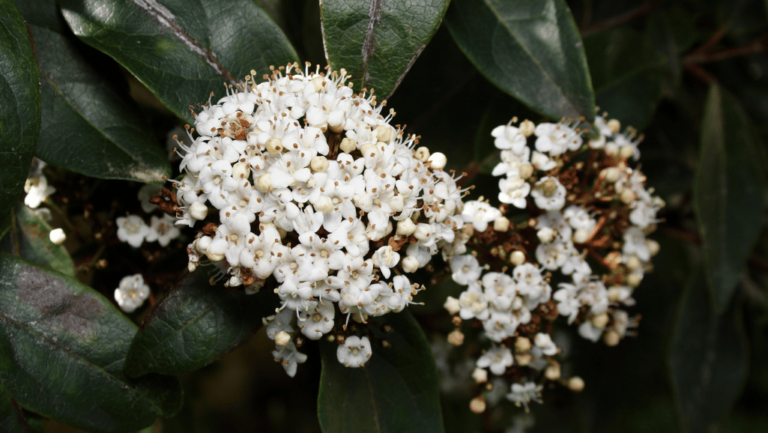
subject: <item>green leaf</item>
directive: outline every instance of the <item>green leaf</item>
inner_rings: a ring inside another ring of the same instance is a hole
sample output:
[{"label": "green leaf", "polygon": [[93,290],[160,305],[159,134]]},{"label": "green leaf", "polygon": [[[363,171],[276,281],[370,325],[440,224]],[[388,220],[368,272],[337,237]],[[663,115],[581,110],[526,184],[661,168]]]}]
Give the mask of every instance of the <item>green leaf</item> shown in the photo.
[{"label": "green leaf", "polygon": [[151,310],[131,345],[126,361],[125,372],[130,377],[137,377],[151,372],[173,375],[195,370],[211,363],[243,343],[262,326],[262,318],[272,314],[278,303],[277,297],[266,288],[256,295],[247,295],[243,292],[233,292],[219,284],[212,287],[209,282],[210,275],[203,268],[185,277],[182,282]]},{"label": "green leaf", "polygon": [[137,327],[100,294],[70,278],[57,273],[39,268],[32,263],[12,256],[0,255],[0,379],[24,408],[75,427],[97,432],[130,432],[146,427],[161,415],[170,416],[181,406],[181,389],[177,379],[159,376],[148,377],[138,381],[127,381],[122,372],[126,354]]},{"label": "green leaf", "polygon": [[19,8],[27,20],[35,40],[42,84],[42,122],[36,156],[52,165],[90,176],[107,179],[135,180],[142,182],[162,182],[162,176],[170,176],[170,164],[162,147],[157,141],[128,93],[117,66],[111,60],[82,44],[71,34],[57,8],[55,0],[16,0]]},{"label": "green leaf", "polygon": [[0,384],[0,430],[7,433],[28,433],[30,430],[21,408],[18,405],[7,388]]},{"label": "green leaf", "polygon": [[713,85],[710,89],[705,108],[701,136],[701,151],[694,183],[694,196],[693,201],[700,233],[704,244],[703,252],[706,265],[707,282],[712,292],[716,311],[723,311],[730,301],[738,280],[759,234],[765,187],[757,150],[759,144],[754,128],[746,114],[733,97],[717,85]]},{"label": "green leaf", "polygon": [[386,99],[393,93],[423,50],[435,34],[448,7],[449,0],[322,0],[320,4],[321,18],[327,59],[331,68],[338,70],[344,67],[359,87],[373,88]]},{"label": "green leaf", "polygon": [[41,266],[50,268],[70,277],[75,277],[74,263],[63,245],[57,245],[50,241],[49,235],[51,228],[43,219],[36,215],[34,211],[23,205],[18,205],[12,215],[12,224],[11,231],[0,242],[0,252],[18,256]]},{"label": "green leaf", "polygon": [[[368,327],[375,337],[372,342],[374,348],[372,358],[361,368],[348,368],[337,362],[337,344],[321,340],[322,369],[318,402],[318,416],[323,432],[443,432],[437,372],[431,349],[423,332],[409,311],[372,319]],[[394,332],[388,333],[382,331],[383,324],[389,324]],[[384,349],[380,343],[384,339],[392,346]]]},{"label": "green leaf", "polygon": [[194,4],[170,0],[153,1],[137,0],[61,0],[63,15],[76,35],[88,44],[112,57],[141,81],[166,106],[181,118],[191,123],[192,117],[187,107],[191,104],[206,102],[211,91],[218,91],[224,82],[231,84],[238,82],[255,69],[258,75],[269,73],[268,66],[278,66],[297,61],[296,53],[281,30],[253,0],[232,0],[224,2],[213,0],[202,0]]},{"label": "green leaf", "polygon": [[565,0],[455,0],[446,15],[447,25],[457,43],[467,56],[490,81],[534,110],[556,119],[563,117],[594,119],[595,111],[594,95],[580,35]]},{"label": "green leaf", "polygon": [[738,302],[732,302],[730,308],[723,314],[719,315],[713,310],[710,302],[703,270],[698,270],[691,276],[684,293],[670,351],[670,364],[672,381],[682,422],[686,431],[703,432],[712,424],[720,420],[738,398],[747,375],[748,349]]},{"label": "green leaf", "polygon": [[0,220],[5,220],[22,190],[38,140],[41,112],[39,77],[34,51],[34,43],[23,19],[11,0],[0,0],[0,157],[6,162],[0,173]]},{"label": "green leaf", "polygon": [[607,111],[610,117],[619,119],[623,125],[629,125],[639,129],[644,129],[650,121],[662,94],[662,68],[666,59],[659,54],[649,41],[633,30],[626,28],[618,28],[611,30],[592,34],[584,38],[584,42],[597,101],[600,111]]}]

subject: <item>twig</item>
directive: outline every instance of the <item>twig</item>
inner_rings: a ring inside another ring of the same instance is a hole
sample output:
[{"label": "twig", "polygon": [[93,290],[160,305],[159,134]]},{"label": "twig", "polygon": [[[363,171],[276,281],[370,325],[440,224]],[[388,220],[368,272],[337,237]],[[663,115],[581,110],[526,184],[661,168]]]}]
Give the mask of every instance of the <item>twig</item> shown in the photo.
[{"label": "twig", "polygon": [[712,84],[716,82],[716,79],[700,67],[692,63],[688,63],[683,65],[685,70],[691,73],[702,81],[707,84]]},{"label": "twig", "polygon": [[581,35],[584,36],[601,31],[613,28],[648,14],[659,4],[665,0],[655,0],[653,1],[645,2],[644,4],[634,9],[599,23],[581,29]]},{"label": "twig", "polygon": [[759,40],[747,45],[720,50],[708,53],[704,52],[696,52],[686,56],[682,60],[683,65],[707,63],[724,60],[729,58],[752,54],[762,53],[766,49],[761,40]]}]

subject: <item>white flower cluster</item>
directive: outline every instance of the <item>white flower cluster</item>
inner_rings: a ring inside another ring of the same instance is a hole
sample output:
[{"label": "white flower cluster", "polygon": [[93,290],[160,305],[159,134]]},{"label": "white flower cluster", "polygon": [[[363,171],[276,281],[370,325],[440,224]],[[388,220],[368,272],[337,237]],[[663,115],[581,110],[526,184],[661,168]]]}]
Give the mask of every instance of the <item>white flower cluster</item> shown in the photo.
[{"label": "white flower cluster", "polygon": [[[617,121],[606,122],[598,116],[596,123],[603,135],[585,145],[578,123],[567,122],[534,124],[526,119],[518,128],[510,124],[497,127],[492,132],[502,160],[492,174],[505,177],[499,181],[499,202],[526,210],[532,217],[523,226],[532,238],[510,243],[512,251],[495,250],[494,257],[502,256],[514,266],[508,275],[506,266],[494,267],[502,271],[491,272],[487,257],[478,262],[477,253],[452,256],[449,261],[454,282],[468,287],[457,299],[449,297],[444,308],[464,320],[479,320],[491,345],[476,361],[475,380],[487,381],[487,370],[501,377],[514,365],[540,371],[550,380],[560,379],[560,366],[552,357],[560,351],[547,333],[541,331],[541,320],[553,321],[558,315],[567,316],[569,325],[579,318],[579,335],[594,341],[603,338],[608,345],[615,345],[634,324],[627,313],[617,307],[633,305],[632,292],[639,284],[653,254],[658,251],[658,243],[644,238],[657,222],[656,213],[664,204],[645,189],[645,176],[627,166],[626,159],[639,157],[633,130],[623,134]],[[463,213],[464,221],[473,224],[475,232],[485,232],[491,222],[495,232],[508,232],[510,223],[501,210],[481,201],[466,202]],[[514,384],[507,397],[517,405],[539,400],[540,385],[525,380]],[[573,163],[572,158],[582,152],[590,152],[592,167],[607,165],[600,172],[586,168],[583,162]],[[611,272],[605,275],[595,275],[587,259],[588,253]],[[620,243],[623,247],[603,258],[596,252]],[[536,135],[534,151],[527,146],[527,138]],[[562,281],[554,292],[549,282]],[[576,380],[571,388],[579,388],[580,378]],[[611,240],[618,229],[622,236]],[[464,338],[454,338],[460,344]]]},{"label": "white flower cluster", "polygon": [[25,182],[24,189],[26,195],[24,201],[25,205],[33,209],[36,209],[43,202],[47,200],[49,196],[57,190],[53,186],[49,185],[47,179],[42,171],[46,164],[42,161],[34,157],[31,169]]},{"label": "white flower cluster", "polygon": [[174,224],[176,219],[168,215],[163,215],[162,217],[152,216],[148,226],[144,221],[141,216],[135,215],[128,215],[125,217],[119,217],[116,219],[117,231],[117,236],[119,240],[137,248],[145,242],[157,242],[164,247],[180,235],[180,231]]},{"label": "white flower cluster", "polygon": [[150,291],[149,285],[145,284],[142,274],[135,274],[123,278],[114,293],[114,297],[120,308],[127,313],[131,313],[141,306],[145,300],[149,297]]},{"label": "white flower cluster", "polygon": [[[445,170],[446,157],[422,147],[415,149],[419,137],[403,135],[402,129],[389,125],[394,112],[384,118],[372,92],[355,94],[344,70],[327,74],[292,65],[277,69],[261,83],[246,77],[246,83],[213,105],[208,102],[196,116],[195,129],[199,135],[181,148],[183,179],[175,182],[180,213],[177,223],[190,226],[214,213],[213,227],[189,245],[190,271],[194,271],[204,257],[213,262],[226,262],[228,287],[246,286],[246,293],[253,293],[273,276],[277,283],[275,290],[282,302],[279,314],[272,319],[270,337],[276,340],[275,358],[282,362],[290,376],[304,359],[296,353],[298,333],[316,341],[334,327],[335,302],[342,314],[364,323],[367,317],[398,312],[412,302],[418,288],[405,275],[426,266],[443,245],[452,243],[463,224],[461,213],[463,193]],[[339,362],[353,368],[363,364],[371,354],[368,338],[348,337],[339,350]]]}]

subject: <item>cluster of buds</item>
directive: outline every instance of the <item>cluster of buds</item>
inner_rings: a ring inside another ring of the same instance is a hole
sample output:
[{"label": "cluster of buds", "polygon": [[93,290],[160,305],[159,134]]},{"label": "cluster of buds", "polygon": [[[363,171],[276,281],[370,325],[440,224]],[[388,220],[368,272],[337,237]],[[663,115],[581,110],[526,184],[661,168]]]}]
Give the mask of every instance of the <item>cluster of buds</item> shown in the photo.
[{"label": "cluster of buds", "polygon": [[[665,203],[645,188],[645,178],[638,168],[631,168],[628,161],[639,159],[638,143],[642,140],[632,129],[622,132],[618,121],[597,117],[596,125],[601,134],[598,139],[586,140],[579,121],[534,124],[527,120],[514,127],[516,120],[493,129],[495,144],[501,151],[501,161],[493,170],[493,175],[500,176],[499,209],[482,200],[466,202],[462,216],[466,224],[462,230],[463,252],[450,258],[449,263],[453,280],[467,289],[457,298],[448,297],[444,307],[453,315],[457,328],[449,336],[448,341],[459,346],[464,340],[460,327],[464,320],[483,328],[484,350],[478,354],[473,379],[483,385],[481,393],[470,405],[475,412],[485,410],[485,393],[495,386],[510,386],[507,398],[516,404],[527,406],[530,401],[540,401],[540,394],[547,381],[562,384],[575,391],[583,389],[584,383],[579,377],[562,378],[558,356],[560,349],[551,338],[558,316],[565,316],[564,323],[577,325],[580,336],[595,342],[601,340],[611,346],[616,345],[638,322],[621,307],[634,305],[633,292],[651,266],[650,259],[659,249],[658,243],[645,237],[656,229],[656,213]],[[488,384],[488,371],[499,378]]]},{"label": "cluster of buds", "polygon": [[240,287],[253,294],[266,284],[282,301],[276,315],[269,318],[268,334],[276,343],[275,359],[282,363],[290,376],[307,357],[298,351],[304,338],[316,340],[330,333],[339,343],[339,362],[350,367],[361,367],[371,355],[369,338],[345,335],[350,318],[364,324],[369,317],[403,310],[422,287],[412,284],[407,275],[426,266],[443,245],[453,242],[463,223],[461,215],[463,191],[458,188],[452,173],[444,171],[446,156],[418,146],[419,136],[405,135],[400,125],[390,125],[394,110],[385,117],[373,91],[355,93],[345,71],[333,72],[301,68],[297,64],[274,68],[258,82],[253,71],[240,86],[227,86],[227,95],[215,104],[207,103],[195,113],[195,127],[186,126],[191,143],[179,142],[182,178],[173,182],[177,190],[156,200],[178,215],[177,224],[193,226],[200,221],[202,230],[188,248],[190,272],[202,265],[213,263],[229,288]]}]

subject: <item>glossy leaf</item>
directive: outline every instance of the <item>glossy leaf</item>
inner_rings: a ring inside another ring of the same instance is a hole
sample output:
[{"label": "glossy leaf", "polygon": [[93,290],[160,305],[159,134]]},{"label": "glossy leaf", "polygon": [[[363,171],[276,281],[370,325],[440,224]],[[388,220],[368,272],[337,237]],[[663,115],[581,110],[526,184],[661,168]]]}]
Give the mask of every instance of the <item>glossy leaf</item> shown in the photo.
[{"label": "glossy leaf", "polygon": [[[321,340],[322,369],[318,402],[318,416],[323,432],[443,432],[437,372],[431,349],[420,326],[408,311],[369,320],[368,328],[374,333],[372,358],[361,368],[349,368],[339,363],[336,354],[338,344]],[[382,332],[383,324],[391,325],[393,333]],[[392,345],[388,349],[380,345],[382,338]]]},{"label": "glossy leaf", "polygon": [[703,253],[706,265],[707,283],[712,291],[715,309],[722,312],[727,306],[759,233],[763,210],[764,178],[761,171],[757,147],[759,143],[751,122],[736,100],[720,87],[713,85],[710,89],[705,109],[701,135],[701,151],[694,183],[694,204],[699,229],[704,245]]},{"label": "glossy leaf", "polygon": [[358,89],[362,87],[372,88],[386,99],[393,93],[418,57],[437,31],[448,6],[449,0],[322,0],[320,8],[326,55],[330,66],[336,70],[345,68],[352,77]]},{"label": "glossy leaf", "polygon": [[635,31],[627,28],[618,28],[612,30],[592,34],[584,38],[584,42],[596,98],[596,102],[601,112],[607,111],[610,118],[620,119],[623,125],[631,126],[642,130],[650,121],[662,94],[662,70],[665,60],[648,41]]},{"label": "glossy leaf", "polygon": [[10,392],[0,383],[0,430],[7,433],[29,433],[30,430],[21,408],[17,405]]},{"label": "glossy leaf", "polygon": [[0,240],[0,252],[18,256],[42,266],[50,268],[70,277],[75,277],[74,263],[63,245],[58,245],[51,242],[49,235],[52,228],[31,209],[26,206],[18,205],[13,213],[13,220],[11,229],[8,234]]},{"label": "glossy leaf", "polygon": [[281,30],[253,0],[233,0],[229,1],[203,0],[194,5],[176,0],[149,1],[143,0],[61,0],[60,4],[65,18],[75,34],[88,44],[112,57],[140,80],[160,101],[177,115],[191,123],[192,119],[187,106],[205,102],[212,91],[223,96],[222,82],[231,84],[242,80],[253,68],[259,77],[267,72],[270,65],[278,66],[297,61],[297,55]]},{"label": "glossy leaf", "polygon": [[581,38],[566,3],[562,0],[534,0],[516,1],[494,0],[455,0],[446,15],[446,22],[455,40],[467,56],[488,79],[501,89],[535,110],[553,118],[570,117],[577,118],[582,116],[591,121],[595,114],[594,95]]},{"label": "glossy leaf", "polygon": [[746,336],[737,302],[733,302],[724,314],[719,315],[712,309],[703,272],[700,270],[692,274],[684,293],[670,351],[670,364],[672,381],[678,403],[678,408],[685,431],[696,432],[706,431],[714,423],[720,420],[738,398],[747,375],[748,350]]},{"label": "glossy leaf", "polygon": [[39,76],[34,51],[34,42],[21,15],[11,0],[0,0],[0,157],[5,163],[0,173],[0,221],[8,222],[8,214],[11,210],[23,188],[38,139],[40,124],[41,110]]},{"label": "glossy leaf", "polygon": [[262,326],[262,318],[272,314],[277,306],[277,297],[266,288],[254,296],[232,291],[220,284],[212,287],[209,282],[210,276],[203,267],[187,277],[151,310],[133,341],[127,358],[125,371],[129,377],[136,377],[152,372],[164,374],[178,374],[195,370],[209,364],[242,344]]},{"label": "glossy leaf", "polygon": [[57,273],[39,268],[32,263],[12,256],[0,255],[0,380],[11,392],[20,405],[42,415],[78,428],[99,432],[130,432],[146,427],[161,415],[170,416],[181,406],[181,388],[176,378],[153,376],[137,381],[127,381],[123,374],[125,356],[137,327],[101,295],[74,280]]},{"label": "glossy leaf", "polygon": [[42,84],[42,122],[36,155],[49,164],[94,177],[109,179],[137,180],[143,182],[162,182],[162,176],[170,176],[170,165],[164,151],[153,135],[134,102],[129,96],[119,70],[113,62],[84,45],[72,35],[58,10],[55,0],[16,0],[19,8],[27,20],[35,40]]}]

